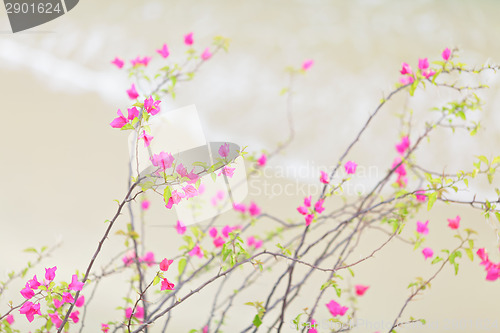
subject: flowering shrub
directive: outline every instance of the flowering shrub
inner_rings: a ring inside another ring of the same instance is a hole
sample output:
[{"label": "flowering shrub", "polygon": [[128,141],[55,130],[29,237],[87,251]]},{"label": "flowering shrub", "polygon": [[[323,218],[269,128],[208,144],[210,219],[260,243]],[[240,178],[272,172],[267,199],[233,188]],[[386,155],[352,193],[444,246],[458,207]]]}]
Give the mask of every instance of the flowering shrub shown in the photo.
[{"label": "flowering shrub", "polygon": [[[191,332],[218,332],[233,304],[239,302],[255,308],[255,317],[241,325],[242,332],[257,331],[263,325],[283,332],[286,319],[293,318],[296,330],[318,332],[317,321],[324,318],[343,325],[355,317],[356,297],[363,297],[374,286],[357,283],[352,287],[343,281],[354,277],[356,268],[395,239],[403,239],[435,268],[435,274],[427,278],[418,278],[408,284],[409,294],[396,315],[389,331],[424,319],[405,319],[408,303],[423,293],[444,269],[451,267],[457,275],[463,254],[472,261],[479,257],[485,280],[497,283],[500,276],[500,263],[491,260],[479,237],[460,216],[447,218],[450,236],[458,239],[454,248],[434,249],[426,244],[425,238],[439,221],[415,221],[414,216],[422,208],[431,210],[436,202],[460,205],[466,204],[483,211],[486,218],[495,217],[500,220],[498,202],[483,200],[460,201],[453,198],[453,192],[466,191],[470,180],[485,176],[491,185],[500,164],[500,156],[489,158],[480,155],[469,170],[448,174],[423,168],[414,153],[438,128],[465,129],[473,136],[480,127],[468,116],[481,108],[481,100],[475,92],[486,86],[459,86],[455,77],[465,74],[476,75],[487,70],[497,71],[495,66],[469,67],[456,61],[457,50],[444,49],[440,60],[418,59],[417,71],[404,62],[395,89],[382,99],[331,170],[320,170],[316,181],[323,188],[318,198],[308,194],[300,203],[291,203],[284,215],[294,216],[289,220],[272,215],[260,207],[257,199],[248,203],[234,202],[224,191],[218,191],[210,200],[212,206],[217,207],[229,202],[241,220],[235,225],[215,226],[218,216],[203,224],[188,226],[181,220],[175,221],[175,235],[184,241],[178,253],[159,254],[142,249],[145,245],[133,210],[147,211],[151,204],[147,196],[158,195],[163,198],[165,209],[171,209],[183,202],[193,202],[204,193],[206,179],[232,178],[236,170],[230,144],[222,143],[215,152],[217,158],[210,164],[198,161],[189,166],[180,162],[173,151],[152,152],[151,143],[155,140],[149,121],[161,114],[162,97],[175,97],[177,83],[193,79],[200,68],[221,50],[228,50],[228,39],[216,36],[213,46],[197,50],[193,32],[184,36],[186,59],[183,65],[168,63],[170,51],[166,43],[156,51],[155,57],[164,64],[152,78],[149,71],[153,56],[136,57],[128,63],[117,57],[112,62],[117,68],[128,72],[135,81],[125,92],[131,101],[126,113],[118,109],[117,116],[109,122],[112,128],[130,131],[135,135],[135,147],[142,145],[149,150],[150,168],[131,170],[136,161],[132,161],[129,187],[114,216],[110,219],[94,254],[87,266],[82,264],[83,272],[72,275],[71,281],[58,278],[56,266],[39,270],[28,280],[27,273],[35,267],[31,264],[18,273],[12,273],[0,286],[0,296],[12,280],[21,279],[25,283],[19,297],[0,309],[0,332],[17,332],[16,323],[23,320],[30,322],[35,332],[82,332],[86,308],[91,306],[91,295],[97,291],[99,281],[126,272],[132,272],[131,295],[117,318],[103,318],[103,323],[86,323],[89,331],[147,332],[161,326],[164,333],[179,304],[193,301],[199,291],[213,287],[215,281],[220,281],[208,318],[202,327],[192,327]],[[414,95],[417,90],[425,90],[428,85],[455,92],[456,98],[431,110],[425,126],[419,127],[413,122],[410,111],[406,113],[400,141],[394,144],[394,161],[388,163],[387,170],[371,189],[354,197],[344,196],[343,187],[355,177],[358,163],[346,159],[372,121],[396,94]],[[125,247],[109,266],[117,269],[95,273],[94,263],[126,207],[130,212],[131,223],[117,233],[125,238]],[[254,267],[240,282],[239,290],[257,288],[254,282],[265,277],[270,289],[265,299],[257,300],[241,299],[238,292],[227,295],[220,292],[238,267]],[[235,156],[244,156],[251,167],[247,177],[258,177],[277,153],[283,152],[294,138],[293,122],[290,120],[290,137],[272,151],[247,154],[241,149]],[[362,233],[374,227],[381,228],[386,235],[370,253],[358,260],[352,260],[352,254]],[[308,305],[302,313],[290,313],[289,306],[317,271],[329,274],[321,286],[313,286]],[[266,276],[266,269],[272,269],[277,258],[288,262],[283,272],[272,282]],[[292,78],[312,70],[314,60],[307,60],[297,68],[287,68]],[[263,219],[278,225],[265,234],[254,232],[254,225]],[[39,262],[54,249],[28,250],[37,254]],[[186,290],[187,283],[203,279],[196,289]],[[344,197],[343,205],[329,205],[334,197]],[[341,296],[347,292],[353,295],[348,305]],[[291,99],[293,91],[290,85],[282,91]],[[298,265],[307,268],[306,274],[296,274]],[[344,177],[337,180],[343,169]],[[290,108],[287,116],[292,119]],[[170,270],[173,264],[177,271]]]}]

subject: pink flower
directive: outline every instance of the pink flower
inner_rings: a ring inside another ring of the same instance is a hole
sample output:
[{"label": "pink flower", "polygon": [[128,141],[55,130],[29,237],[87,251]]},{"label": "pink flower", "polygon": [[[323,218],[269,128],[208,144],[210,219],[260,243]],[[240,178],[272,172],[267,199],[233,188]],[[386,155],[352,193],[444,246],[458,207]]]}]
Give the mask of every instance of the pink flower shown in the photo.
[{"label": "pink flower", "polygon": [[410,84],[414,82],[414,77],[412,76],[402,76],[401,78],[400,76],[399,82],[403,85],[405,85]]},{"label": "pink flower", "polygon": [[314,62],[312,59],[307,59],[309,60],[305,60],[302,65],[302,69],[306,71],[310,69],[313,66]]},{"label": "pink flower", "polygon": [[320,182],[324,184],[328,184],[330,180],[329,181],[329,177],[327,173],[323,171],[320,171],[321,175],[320,178]]},{"label": "pink flower", "polygon": [[81,307],[83,306],[85,302],[85,298],[83,294],[82,296],[80,296],[77,300],[75,304],[76,307]]},{"label": "pink flower", "polygon": [[62,299],[63,303],[73,303],[74,301],[74,299],[70,292],[64,292],[62,296]]},{"label": "pink flower", "polygon": [[315,205],[315,211],[319,214],[320,214],[326,209],[323,207],[324,199],[321,199],[317,201]]},{"label": "pink flower", "polygon": [[266,165],[267,161],[267,156],[264,154],[262,154],[258,160],[257,161],[257,162],[260,167],[264,167]]},{"label": "pink flower", "polygon": [[314,215],[313,214],[309,214],[305,216],[306,226],[309,226],[313,220],[314,219]]},{"label": "pink flower", "polygon": [[131,60],[131,63],[133,67],[142,66],[147,66],[148,64],[151,59],[151,57],[143,57],[142,60],[139,56],[134,59]]},{"label": "pink flower", "polygon": [[73,321],[74,323],[78,323],[79,319],[79,311],[73,311],[70,315],[70,317]]},{"label": "pink flower", "polygon": [[51,319],[52,324],[57,328],[61,327],[62,321],[61,319],[57,313],[50,313],[48,314]]},{"label": "pink flower", "polygon": [[311,196],[307,196],[309,197],[304,198],[304,204],[306,207],[310,207],[311,205],[311,201],[312,197]]},{"label": "pink flower", "polygon": [[428,68],[429,67],[429,63],[427,58],[423,58],[418,60],[418,67],[420,70],[424,70]]},{"label": "pink flower", "polygon": [[41,285],[37,280],[37,279],[36,275],[34,275],[33,279],[29,280],[28,283],[30,288],[35,290],[39,288],[38,287]]},{"label": "pink flower", "polygon": [[[391,167],[391,169],[393,169],[396,168],[395,171],[395,173],[396,173],[401,176],[405,176],[407,174],[404,163],[403,164],[401,160],[399,157],[395,159]],[[395,166],[400,165],[397,167]]]},{"label": "pink flower", "polygon": [[407,178],[403,176],[400,173],[397,178],[396,183],[397,183],[399,187],[405,187],[407,184]]},{"label": "pink flower", "polygon": [[26,302],[21,306],[20,311],[19,309],[20,314],[25,314],[27,318],[28,321],[31,322],[34,320],[34,315],[36,314],[41,315],[40,308],[40,303],[34,304],[31,302]]},{"label": "pink flower", "polygon": [[25,289],[24,287],[20,292],[22,296],[26,299],[31,299],[34,295],[34,291],[29,287],[29,283],[26,283]]},{"label": "pink flower", "polygon": [[161,271],[168,271],[169,267],[173,262],[173,260],[169,260],[166,258],[165,258],[160,262],[159,266]]},{"label": "pink flower", "polygon": [[358,296],[363,296],[365,293],[369,288],[369,286],[361,285],[355,285],[355,291]]},{"label": "pink flower", "polygon": [[261,211],[261,209],[256,203],[252,201],[248,209],[249,212],[252,217],[254,217],[260,215]]},{"label": "pink flower", "polygon": [[185,233],[186,231],[186,227],[182,221],[178,220],[177,222],[176,229],[177,233],[181,235]]},{"label": "pink flower", "polygon": [[137,318],[143,318],[144,314],[144,310],[143,307],[137,306],[137,309],[134,315]]},{"label": "pink flower", "polygon": [[118,116],[117,118],[116,118],[110,123],[111,127],[116,128],[121,128],[125,125],[126,125],[128,121],[127,120],[123,115],[123,114],[119,108],[117,112]]},{"label": "pink flower", "polygon": [[129,121],[133,120],[134,118],[138,117],[139,113],[139,109],[138,111],[137,107],[135,107],[127,109],[128,114],[127,119]]},{"label": "pink flower", "polygon": [[255,240],[254,236],[249,236],[247,239],[247,245],[250,246],[254,245],[255,244]]},{"label": "pink flower", "polygon": [[62,304],[63,306],[64,302],[56,298],[53,299],[53,303],[55,307],[56,308],[62,307],[61,306]]},{"label": "pink flower", "polygon": [[500,276],[500,270],[498,267],[494,266],[492,266],[488,271],[487,273],[486,280],[491,281],[496,281]]},{"label": "pink flower", "polygon": [[173,283],[169,282],[167,278],[164,278],[161,283],[161,290],[174,290],[175,286]]},{"label": "pink flower", "polygon": [[200,245],[196,245],[192,250],[187,253],[191,256],[197,256],[199,258],[203,258],[204,255],[203,252],[199,246]]},{"label": "pink flower", "polygon": [[234,203],[233,205],[233,209],[242,213],[245,213],[246,211],[246,206],[244,204],[240,203]]},{"label": "pink flower", "polygon": [[460,216],[457,215],[455,219],[447,219],[449,223],[448,222],[448,226],[452,229],[457,229],[459,228],[460,220],[461,220]]},{"label": "pink flower", "polygon": [[261,247],[262,247],[263,243],[263,241],[261,240],[255,240],[254,246],[256,250],[257,249]]},{"label": "pink flower", "polygon": [[342,316],[345,314],[348,309],[348,307],[342,306],[333,300],[332,300],[327,304],[326,305],[327,307],[330,312],[334,317],[339,315]]},{"label": "pink flower", "polygon": [[146,253],[140,260],[145,263],[150,267],[154,265],[155,265],[155,257],[153,252],[150,251]]},{"label": "pink flower", "polygon": [[202,54],[201,55],[201,59],[205,61],[211,58],[212,54],[209,49],[210,48],[206,48]]},{"label": "pink flower", "polygon": [[219,155],[222,157],[227,157],[229,154],[230,148],[228,143],[224,143],[226,144],[221,145],[218,151]]},{"label": "pink flower", "polygon": [[141,206],[142,210],[148,210],[150,206],[150,201],[146,199],[145,199],[141,202]]},{"label": "pink flower", "polygon": [[307,333],[316,333],[318,332],[316,328],[317,328],[317,322],[313,319],[311,319],[310,327],[312,327],[308,329]]},{"label": "pink flower", "polygon": [[401,140],[402,141],[395,146],[398,153],[401,154],[402,154],[409,148],[410,144],[409,138],[408,136],[404,136]]},{"label": "pink flower", "polygon": [[354,174],[356,170],[357,165],[356,163],[352,161],[349,161],[345,163],[344,167],[347,174]]},{"label": "pink flower", "polygon": [[152,139],[154,138],[153,136],[149,135],[143,129],[143,133],[139,136],[141,137],[139,138],[144,140],[144,145],[145,147],[149,147]]},{"label": "pink flower", "polygon": [[198,191],[196,189],[193,185],[188,185],[184,187],[183,186],[183,190],[185,194],[185,198],[188,199],[194,197],[198,195]]},{"label": "pink flower", "polygon": [[184,43],[189,46],[191,46],[193,43],[193,33],[192,32],[188,33],[188,34],[184,36]]},{"label": "pink flower", "polygon": [[10,325],[12,325],[14,322],[14,316],[11,314],[7,316],[6,319],[7,323]]},{"label": "pink flower", "polygon": [[405,74],[411,75],[413,74],[412,70],[409,64],[403,62],[402,64],[402,68],[400,72],[403,75],[407,75]]},{"label": "pink flower", "polygon": [[164,171],[169,168],[171,168],[174,160],[174,158],[170,153],[162,152],[158,153],[160,154],[154,154],[151,159],[152,164],[160,168],[160,170]]},{"label": "pink flower", "polygon": [[82,290],[82,288],[84,285],[84,283],[78,281],[78,277],[75,273],[73,276],[72,274],[72,282],[68,285],[68,289],[71,290],[78,291]]},{"label": "pink flower", "polygon": [[425,259],[427,260],[427,259],[432,257],[433,255],[434,254],[432,249],[428,247],[427,247],[422,250],[422,254],[423,253]]},{"label": "pink flower", "polygon": [[428,220],[424,223],[417,221],[417,232],[423,235],[427,235],[429,231],[428,226],[429,221]]},{"label": "pink flower", "polygon": [[101,331],[105,333],[107,333],[109,330],[109,325],[107,324],[101,324]]},{"label": "pink flower", "polygon": [[122,260],[125,266],[128,266],[134,262],[135,255],[134,251],[128,251],[124,257],[123,256]]},{"label": "pink flower", "polygon": [[155,51],[158,53],[164,58],[167,58],[169,55],[170,54],[168,48],[167,44],[163,44],[162,48]]},{"label": "pink flower", "polygon": [[451,54],[451,50],[449,48],[445,48],[442,53],[442,56],[443,60],[448,61],[450,58]]},{"label": "pink flower", "polygon": [[416,198],[417,201],[420,202],[425,202],[427,198],[426,194],[425,196],[425,191],[423,190],[419,190],[415,192]]},{"label": "pink flower", "polygon": [[226,225],[227,226],[223,227],[222,231],[221,231],[223,236],[226,238],[230,237],[229,236],[229,234],[232,230],[232,228],[230,226]]},{"label": "pink flower", "polygon": [[218,232],[216,227],[212,227],[209,231],[209,233],[210,237],[215,238],[217,236]]},{"label": "pink flower", "polygon": [[130,99],[136,99],[140,96],[139,95],[137,92],[134,84],[132,84],[131,88],[126,91]]},{"label": "pink flower", "polygon": [[49,281],[52,281],[55,277],[55,272],[57,269],[57,267],[55,266],[51,268],[46,268],[45,271],[45,279]]},{"label": "pink flower", "polygon": [[121,59],[117,57],[114,57],[116,58],[112,61],[110,62],[115,65],[116,65],[117,68],[121,69],[124,65],[124,61]]},{"label": "pink flower", "polygon": [[202,333],[208,333],[208,326],[204,326],[203,329]]},{"label": "pink flower", "polygon": [[131,318],[132,314],[132,308],[130,307],[125,310],[125,314],[126,318]]},{"label": "pink flower", "polygon": [[488,261],[488,256],[486,251],[485,248],[482,248],[478,249],[476,253],[480,258],[483,262],[486,261]]},{"label": "pink flower", "polygon": [[220,237],[215,238],[213,241],[213,243],[216,248],[222,247],[225,242],[223,238],[219,236]]},{"label": "pink flower", "polygon": [[297,210],[300,214],[305,215],[307,214],[308,210],[307,208],[303,206],[299,206],[297,209]]},{"label": "pink flower", "polygon": [[226,166],[223,167],[221,171],[218,175],[220,176],[222,174],[226,175],[227,177],[232,178],[233,174],[234,174],[235,168],[230,167],[226,165]]},{"label": "pink flower", "polygon": [[423,76],[428,79],[436,74],[436,72],[432,70],[423,70],[422,73]]},{"label": "pink flower", "polygon": [[150,96],[144,100],[144,108],[149,114],[154,115],[158,114],[160,112],[160,108],[159,105],[161,102],[161,100],[154,101],[152,96]]}]

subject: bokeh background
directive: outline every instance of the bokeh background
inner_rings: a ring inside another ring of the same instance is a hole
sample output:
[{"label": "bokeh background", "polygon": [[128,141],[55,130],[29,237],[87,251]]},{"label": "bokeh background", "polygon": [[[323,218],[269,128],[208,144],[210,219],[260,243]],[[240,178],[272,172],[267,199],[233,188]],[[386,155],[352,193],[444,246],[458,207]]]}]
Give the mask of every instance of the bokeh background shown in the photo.
[{"label": "bokeh background", "polygon": [[[153,54],[164,42],[169,44],[172,62],[184,57],[183,34],[194,32],[196,48],[201,52],[215,34],[231,38],[230,53],[217,55],[200,71],[194,81],[179,86],[176,99],[163,101],[164,111],[196,103],[208,141],[234,141],[254,152],[271,149],[288,136],[284,100],[278,93],[287,83],[286,65],[299,66],[306,59],[315,59],[314,67],[296,82],[293,109],[297,135],[293,144],[270,164],[271,176],[260,181],[275,185],[276,191],[249,197],[270,213],[299,221],[295,210],[304,194],[282,195],[278,190],[289,183],[297,186],[317,181],[317,170],[333,165],[383,95],[390,91],[398,79],[401,62],[408,62],[415,68],[419,57],[437,60],[445,47],[460,48],[460,60],[470,64],[499,63],[500,47],[498,41],[500,1],[363,0],[343,1],[296,0],[250,1],[162,1],[86,0],[61,18],[22,33],[11,34],[6,12],[0,9],[0,87],[2,126],[0,133],[2,189],[0,196],[0,279],[5,279],[8,271],[21,269],[30,256],[21,251],[29,246],[41,247],[62,241],[61,247],[32,273],[42,275],[43,267],[58,265],[58,277],[67,281],[76,269],[84,270],[105,227],[104,220],[111,217],[117,205],[112,201],[123,197],[127,184],[127,135],[108,126],[118,108],[126,108],[129,102],[125,91],[130,85],[126,74],[109,63],[116,55],[125,59],[153,55],[152,67],[159,67],[163,60]],[[435,325],[421,328],[402,328],[399,332],[500,332],[497,302],[500,297],[498,283],[486,283],[481,266],[464,260],[457,278],[449,267],[432,285],[432,290],[408,308],[406,314],[424,318]],[[415,276],[430,276],[433,267],[409,247],[396,241],[357,269],[354,283],[371,284],[371,289],[359,302],[358,316],[373,326],[361,325],[354,332],[385,331],[374,325],[391,322],[408,295],[406,286]],[[438,171],[468,169],[475,155],[498,156],[500,143],[500,96],[497,76],[489,72],[480,77],[491,89],[480,93],[487,103],[478,118],[485,127],[477,137],[440,133],[418,153],[423,164]],[[364,167],[375,166],[382,172],[391,164],[401,128],[395,115],[407,107],[419,114],[450,96],[445,91],[431,91],[413,98],[399,97],[385,109],[350,157]],[[441,205],[431,214],[424,212],[418,218],[431,220],[430,242],[436,249],[454,244],[445,219],[462,214],[462,225],[478,230],[481,245],[488,248],[494,261],[498,261],[497,221],[486,222],[478,211]],[[160,257],[169,257],[180,243],[172,227],[176,216],[166,215],[160,200],[153,199],[152,209],[146,213],[148,246]],[[102,323],[119,317],[126,277],[119,281],[103,283],[87,320],[85,332],[96,332]],[[187,332],[204,324],[213,292],[203,292],[175,313],[169,332]],[[255,311],[243,302],[259,300],[255,292],[240,299],[223,331],[236,332],[250,323]],[[363,237],[357,256],[369,254],[383,239],[381,233]],[[100,265],[123,248],[123,240],[114,235],[105,246]],[[305,289],[295,306],[297,313],[309,305],[307,294],[316,292],[322,280],[319,274],[316,283]],[[19,301],[21,284],[13,284],[1,300],[0,313],[6,310],[7,300]],[[472,186],[480,198],[496,198],[480,181]],[[25,333],[30,328],[18,313],[15,319]],[[237,214],[228,213],[222,221],[233,222]],[[330,318],[323,305],[317,317]],[[357,181],[367,186],[374,180],[369,177]],[[124,214],[118,227],[123,227],[129,218]],[[272,176],[283,165],[289,171]],[[466,326],[451,326],[460,320],[467,320]],[[458,198],[471,198],[473,194],[461,193]],[[260,282],[264,291],[270,280]]]}]

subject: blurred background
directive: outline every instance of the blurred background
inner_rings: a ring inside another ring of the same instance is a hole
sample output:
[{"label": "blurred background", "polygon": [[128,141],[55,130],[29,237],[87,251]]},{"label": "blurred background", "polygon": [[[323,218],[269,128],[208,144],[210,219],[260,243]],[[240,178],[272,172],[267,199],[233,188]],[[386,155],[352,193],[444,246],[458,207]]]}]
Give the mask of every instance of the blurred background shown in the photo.
[{"label": "blurred background", "polygon": [[[287,85],[286,65],[299,67],[305,59],[315,59],[310,72],[295,81],[293,107],[296,138],[286,152],[270,162],[270,173],[260,181],[276,185],[277,190],[248,197],[276,216],[300,221],[295,210],[304,194],[300,190],[287,196],[278,191],[286,184],[317,183],[318,171],[333,165],[381,99],[395,87],[402,61],[416,68],[419,57],[438,61],[443,48],[460,48],[460,60],[468,64],[498,63],[500,52],[498,41],[500,2],[492,0],[434,1],[361,0],[343,1],[296,0],[250,1],[164,1],[84,0],[69,13],[49,23],[12,35],[5,10],[0,10],[0,88],[2,123],[0,134],[2,189],[0,196],[0,281],[12,270],[19,270],[30,256],[21,251],[30,246],[40,247],[62,241],[61,247],[31,274],[43,275],[43,267],[58,266],[57,277],[68,281],[76,269],[84,270],[105,228],[104,221],[113,215],[117,206],[113,199],[122,199],[127,188],[127,134],[108,126],[119,108],[124,109],[130,104],[125,90],[131,86],[126,74],[109,63],[116,55],[127,60],[140,56],[154,56],[150,66],[157,69],[165,63],[154,51],[167,42],[171,53],[169,61],[182,61],[184,54],[183,35],[194,31],[194,47],[201,53],[216,34],[231,38],[230,52],[218,54],[201,69],[193,82],[179,84],[176,99],[162,102],[165,111],[195,103],[208,141],[231,141],[247,147],[250,152],[270,150],[287,137],[285,98],[278,93]],[[398,331],[453,332],[500,332],[497,304],[500,294],[498,283],[486,283],[483,268],[464,260],[457,278],[450,267],[432,284],[432,290],[408,308],[406,316],[423,317],[435,325],[422,328],[403,328]],[[404,243],[395,242],[356,270],[354,282],[373,286],[359,302],[358,316],[374,325],[360,325],[354,332],[385,331],[380,325],[392,321],[408,295],[407,284],[417,276],[431,276],[433,267]],[[475,155],[499,156],[500,136],[500,99],[498,77],[487,71],[479,78],[491,88],[480,93],[486,103],[478,117],[484,128],[475,138],[463,133],[454,136],[444,130],[417,153],[423,164],[436,171],[470,169]],[[394,145],[401,135],[397,114],[408,108],[419,114],[451,97],[448,92],[431,90],[409,99],[403,93],[386,108],[348,158],[365,167],[375,166],[383,173],[395,157]],[[479,231],[480,245],[488,248],[494,261],[500,260],[495,221],[486,222],[479,211],[440,205],[430,214],[424,211],[418,219],[431,219],[429,242],[438,249],[454,245],[445,219],[461,214],[462,225]],[[152,198],[152,209],[146,213],[148,246],[159,259],[172,256],[181,242],[172,227],[176,217],[165,213],[160,199]],[[86,321],[86,332],[97,332],[101,323],[120,318],[125,276],[120,281],[104,282]],[[169,332],[186,332],[206,322],[208,310],[204,304],[212,299],[214,292],[203,292],[175,313]],[[256,311],[242,303],[257,300],[253,294],[241,298],[223,330],[234,333],[249,325]],[[105,246],[97,268],[123,248],[123,240],[113,235]],[[362,239],[358,256],[367,255],[384,240],[380,233]],[[306,288],[294,306],[298,312],[309,305],[308,292],[316,293],[325,276],[318,275],[317,284]],[[0,313],[5,312],[8,300],[20,301],[21,280],[1,299]],[[480,198],[496,198],[480,181],[472,186]],[[15,313],[22,332],[29,330],[26,319]],[[223,217],[223,223],[232,223],[237,215],[231,211]],[[317,318],[330,318],[322,304]],[[130,219],[125,214],[116,228],[123,228]],[[356,181],[367,186],[373,181],[371,176]],[[450,326],[460,320],[468,320],[466,326]],[[472,198],[472,194],[462,193],[457,198]],[[287,172],[277,172],[282,165],[288,166]]]}]

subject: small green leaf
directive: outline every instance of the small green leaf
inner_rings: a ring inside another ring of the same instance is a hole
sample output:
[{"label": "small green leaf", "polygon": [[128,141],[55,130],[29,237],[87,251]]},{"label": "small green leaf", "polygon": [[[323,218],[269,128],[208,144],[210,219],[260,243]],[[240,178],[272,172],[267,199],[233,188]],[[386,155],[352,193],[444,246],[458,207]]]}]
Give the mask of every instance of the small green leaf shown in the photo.
[{"label": "small green leaf", "polygon": [[256,314],[253,321],[254,326],[259,327],[262,323],[261,319],[258,314]]},{"label": "small green leaf", "polygon": [[186,258],[181,258],[178,263],[178,270],[180,276],[184,271],[186,264]]}]

